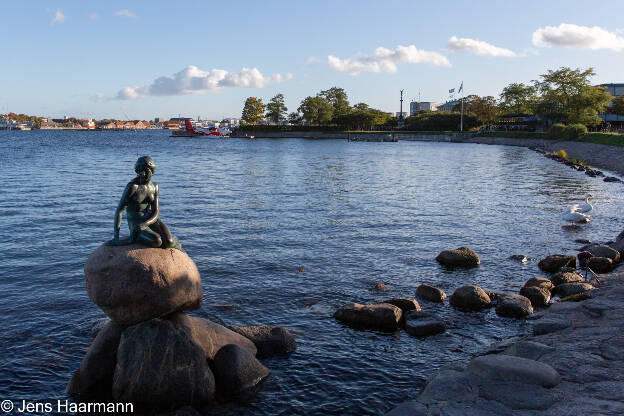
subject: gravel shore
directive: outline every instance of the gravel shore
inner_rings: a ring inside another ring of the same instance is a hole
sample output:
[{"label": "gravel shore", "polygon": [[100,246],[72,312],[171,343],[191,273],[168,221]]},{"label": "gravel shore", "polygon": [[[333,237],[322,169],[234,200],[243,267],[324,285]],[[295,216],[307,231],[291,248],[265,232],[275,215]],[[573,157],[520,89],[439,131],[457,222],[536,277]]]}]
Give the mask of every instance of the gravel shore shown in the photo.
[{"label": "gravel shore", "polygon": [[565,416],[570,415],[624,415],[624,270],[615,271],[601,276],[599,289],[592,291],[589,299],[578,302],[562,302],[553,304],[540,319],[534,320],[533,335],[509,340],[491,348],[465,366],[442,368],[432,375],[415,400],[402,403],[385,416],[456,415],[513,415],[518,416],[541,415]]}]

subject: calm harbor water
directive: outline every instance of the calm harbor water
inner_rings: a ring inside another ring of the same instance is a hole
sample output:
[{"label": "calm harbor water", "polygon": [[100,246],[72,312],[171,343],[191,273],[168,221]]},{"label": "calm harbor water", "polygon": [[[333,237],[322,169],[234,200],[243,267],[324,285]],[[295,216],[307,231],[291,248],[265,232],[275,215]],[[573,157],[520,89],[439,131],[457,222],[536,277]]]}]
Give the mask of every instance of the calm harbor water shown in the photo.
[{"label": "calm harbor water", "polygon": [[[444,364],[463,361],[496,340],[531,329],[528,323],[499,317],[492,311],[467,314],[421,301],[422,308],[443,315],[450,327],[446,334],[419,340],[401,331],[393,334],[350,329],[333,320],[334,309],[349,301],[365,303],[400,296],[413,296],[417,286],[426,281],[451,293],[457,286],[474,283],[492,291],[517,291],[528,278],[540,274],[534,260],[524,265],[506,259],[516,253],[535,259],[557,252],[572,252],[578,245],[573,239],[608,240],[622,230],[623,185],[602,182],[522,148],[464,144],[404,142],[392,143],[350,143],[346,141],[210,139],[169,138],[167,132],[14,132],[0,131],[0,236],[2,240],[0,276],[0,398],[37,400],[65,398],[64,388],[90,344],[91,323],[105,316],[87,297],[82,269],[87,256],[112,235],[114,210],[126,183],[134,176],[133,167],[137,157],[149,153],[158,165],[154,180],[160,186],[161,217],[197,264],[203,280],[204,304],[196,314],[227,325],[281,325],[292,330],[299,346],[291,357],[262,360],[273,372],[259,393],[241,403],[217,403],[204,411],[221,415],[340,415],[382,414],[396,404],[415,395],[428,375]],[[433,260],[440,250],[468,245],[480,255],[483,265],[470,271],[447,271]],[[563,231],[560,215],[568,205],[582,201],[589,192],[595,196],[593,221],[578,232]],[[390,290],[381,294],[373,290],[375,283],[385,283]]]}]

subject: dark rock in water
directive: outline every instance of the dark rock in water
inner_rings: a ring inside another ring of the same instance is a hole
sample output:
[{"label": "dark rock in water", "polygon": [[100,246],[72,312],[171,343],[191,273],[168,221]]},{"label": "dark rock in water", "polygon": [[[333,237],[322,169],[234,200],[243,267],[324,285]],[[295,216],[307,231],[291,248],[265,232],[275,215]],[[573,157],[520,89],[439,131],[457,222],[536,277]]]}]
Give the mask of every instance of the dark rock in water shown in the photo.
[{"label": "dark rock in water", "polygon": [[375,290],[380,292],[389,290],[389,289],[386,284],[381,283],[377,283],[374,287]]},{"label": "dark rock in water", "polygon": [[214,397],[215,381],[207,362],[205,353],[200,346],[195,343],[185,329],[171,321],[163,319],[154,319],[129,327],[123,332],[117,354],[117,363],[113,380],[113,399],[120,402],[131,402],[143,407],[155,409],[172,409],[187,405],[198,405],[208,402]]},{"label": "dark rock in water", "polygon": [[401,309],[393,305],[387,304],[364,305],[356,303],[349,303],[335,312],[334,317],[342,322],[356,326],[372,329],[377,329],[385,331],[394,331],[398,329],[402,318],[402,313]]},{"label": "dark rock in water", "polygon": [[597,257],[605,257],[611,259],[614,263],[618,263],[621,258],[619,251],[607,245],[599,244],[589,244],[582,247],[580,251],[588,251]]},{"label": "dark rock in water", "polygon": [[583,292],[575,294],[559,299],[558,302],[579,302],[587,299],[591,299],[592,297],[591,293],[589,292]]},{"label": "dark rock in water", "polygon": [[544,307],[548,305],[551,297],[551,294],[549,290],[543,287],[535,286],[526,286],[520,289],[520,295],[521,295],[529,299],[530,302],[533,307]]},{"label": "dark rock in water", "polygon": [[187,316],[185,313],[179,312],[167,318],[185,330],[191,337],[193,341],[203,349],[208,360],[212,360],[219,349],[228,344],[236,344],[248,350],[251,354],[255,356],[257,352],[257,348],[251,340],[240,334],[207,319]]},{"label": "dark rock in water", "polygon": [[556,286],[567,283],[585,282],[586,279],[576,270],[574,268],[572,271],[562,270],[553,275],[551,279],[552,283]]},{"label": "dark rock in water", "polygon": [[508,258],[511,260],[517,261],[521,263],[526,263],[528,262],[528,258],[526,256],[522,255],[513,255]]},{"label": "dark rock in water", "polygon": [[107,399],[111,397],[112,393],[113,376],[115,369],[117,358],[117,351],[121,336],[124,327],[118,325],[110,321],[101,329],[81,362],[80,366],[71,379],[67,389],[67,393],[76,400],[88,401],[90,399],[102,398]]},{"label": "dark rock in water", "polygon": [[147,248],[141,245],[134,244],[125,246],[101,246],[90,255],[84,267],[87,292],[92,301],[98,305],[113,321],[123,325],[129,325],[159,317],[178,311],[198,309],[202,301],[202,288],[200,276],[194,262],[182,251],[175,249]]},{"label": "dark rock in water", "polygon": [[554,288],[554,284],[551,280],[544,277],[534,277],[529,279],[525,282],[524,287],[537,287],[550,291]]},{"label": "dark rock in water", "polygon": [[486,291],[475,285],[468,285],[457,288],[451,297],[450,296],[449,303],[453,306],[462,309],[478,311],[488,308],[492,306],[492,302]]},{"label": "dark rock in water", "polygon": [[286,355],[290,354],[296,350],[296,343],[294,338],[290,332],[284,328],[276,326],[231,326],[229,329],[251,340],[257,349],[256,357],[261,358],[270,357],[276,355]]},{"label": "dark rock in water", "polygon": [[576,239],[574,240],[576,243],[585,244],[591,244],[591,241],[586,239]]},{"label": "dark rock in water", "polygon": [[421,309],[420,305],[415,299],[411,298],[395,298],[387,300],[381,302],[393,305],[399,307],[402,311],[404,313],[414,310],[420,311]]},{"label": "dark rock in water", "polygon": [[405,319],[405,330],[412,335],[419,337],[437,334],[445,331],[446,327],[444,322],[441,318],[434,314],[426,312],[416,311],[415,310],[407,313]]},{"label": "dark rock in water", "polygon": [[592,284],[581,282],[576,283],[566,283],[556,286],[555,291],[554,289],[554,294],[562,298],[568,297],[568,296],[581,293],[596,289]]},{"label": "dark rock in water", "polygon": [[533,313],[533,308],[529,299],[525,296],[512,294],[505,294],[500,296],[495,311],[500,316],[506,317],[521,318]]},{"label": "dark rock in water", "polygon": [[241,392],[250,388],[256,385],[269,375],[270,371],[257,360],[249,351],[234,344],[230,344],[221,348],[214,357],[214,367],[216,379],[219,390],[229,394]]},{"label": "dark rock in water", "polygon": [[447,296],[443,290],[428,284],[421,284],[416,291],[416,296],[418,297],[432,302],[441,303],[445,300]]},{"label": "dark rock in water", "polygon": [[613,263],[610,258],[602,257],[594,257],[589,260],[588,267],[594,272],[599,274],[606,273],[610,272],[613,268]]},{"label": "dark rock in water", "polygon": [[480,260],[477,254],[468,247],[461,247],[454,250],[447,250],[440,253],[436,258],[437,261],[443,265],[450,267],[461,267],[470,268],[478,266],[480,264]]},{"label": "dark rock in water", "polygon": [[622,182],[619,178],[615,177],[608,176],[603,179],[604,182]]},{"label": "dark rock in water", "polygon": [[576,257],[568,255],[558,255],[550,255],[543,259],[538,263],[538,267],[542,270],[550,273],[554,273],[563,267],[576,267]]}]

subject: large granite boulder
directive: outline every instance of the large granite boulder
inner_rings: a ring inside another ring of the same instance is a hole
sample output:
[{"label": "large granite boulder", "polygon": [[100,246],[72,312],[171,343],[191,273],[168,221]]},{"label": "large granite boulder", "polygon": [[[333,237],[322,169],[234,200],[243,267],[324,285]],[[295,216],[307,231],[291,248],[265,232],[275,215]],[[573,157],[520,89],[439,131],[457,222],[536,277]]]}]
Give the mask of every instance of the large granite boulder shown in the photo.
[{"label": "large granite boulder", "polygon": [[214,367],[216,379],[220,391],[228,394],[237,393],[249,389],[257,384],[269,375],[270,371],[257,360],[249,351],[234,344],[229,344],[222,347],[215,356],[214,361]]},{"label": "large granite boulder", "polygon": [[561,255],[557,254],[548,256],[538,262],[538,267],[542,270],[546,272],[553,273],[557,272],[560,268],[565,267],[576,267],[576,257],[568,255]]},{"label": "large granite boulder", "polygon": [[618,263],[621,258],[620,252],[612,247],[606,245],[596,244],[590,244],[581,248],[582,251],[588,251],[597,257],[603,257],[611,259],[613,263]]},{"label": "large granite boulder", "polygon": [[539,307],[544,307],[548,305],[551,297],[551,292],[544,287],[536,286],[524,286],[520,291],[520,295],[528,298],[531,304],[534,308]]},{"label": "large granite boulder", "polygon": [[589,260],[588,266],[593,272],[601,274],[610,272],[613,268],[613,262],[610,258],[604,257],[594,257]]},{"label": "large granite boulder", "polygon": [[444,302],[447,297],[444,291],[441,289],[428,284],[421,284],[416,291],[416,296],[423,299],[433,302],[440,303]]},{"label": "large granite boulder", "polygon": [[440,263],[448,267],[462,267],[469,268],[476,267],[480,264],[480,260],[478,256],[474,251],[467,247],[461,247],[457,249],[442,251],[435,259]]},{"label": "large granite boulder", "polygon": [[410,334],[419,337],[432,335],[444,332],[446,328],[445,322],[438,316],[432,313],[413,310],[407,313],[405,317],[405,330]]},{"label": "large granite boulder", "polygon": [[554,288],[554,284],[553,283],[550,279],[543,277],[534,277],[529,279],[525,282],[524,287],[537,287],[542,288],[548,291],[550,291]]},{"label": "large granite boulder", "polygon": [[400,308],[404,314],[410,311],[415,310],[420,311],[421,309],[420,305],[415,299],[411,298],[391,298],[393,299],[386,300],[382,302],[396,306]]},{"label": "large granite boulder", "polygon": [[112,389],[113,377],[117,359],[117,351],[122,332],[124,328],[110,321],[108,321],[98,333],[78,368],[71,379],[67,388],[67,393],[76,400],[87,401],[91,399],[109,399],[112,394]]},{"label": "large granite boulder", "polygon": [[235,344],[247,350],[255,357],[258,349],[250,339],[223,326],[203,318],[189,316],[182,312],[178,312],[167,318],[183,329],[189,334],[194,342],[202,348],[208,360],[213,360],[217,352],[224,346],[230,344]]},{"label": "large granite boulder", "polygon": [[596,289],[593,285],[583,282],[579,282],[577,283],[565,283],[557,286],[552,294],[559,296],[560,298],[564,298],[573,295]]},{"label": "large granite boulder", "polygon": [[533,313],[533,308],[530,300],[526,296],[511,294],[505,294],[503,295],[499,295],[498,299],[498,303],[495,310],[499,316],[517,318],[521,318]]},{"label": "large granite boulder", "polygon": [[334,317],[340,321],[354,326],[385,331],[394,331],[398,329],[402,318],[402,313],[401,309],[393,305],[381,303],[382,304],[365,305],[354,303],[349,303],[344,306],[335,312]]},{"label": "large granite boulder", "polygon": [[585,278],[575,269],[564,268],[560,270],[552,276],[551,280],[554,286],[557,286],[562,284],[569,283],[584,282]]},{"label": "large granite boulder", "polygon": [[141,407],[161,410],[172,409],[187,405],[200,405],[209,401],[213,398],[215,390],[215,381],[204,352],[201,347],[194,342],[182,326],[166,319],[153,319],[127,328],[122,334],[117,354],[117,361],[112,385],[113,399],[120,402],[132,402]]},{"label": "large granite boulder", "polygon": [[483,289],[475,285],[467,285],[456,289],[450,298],[449,303],[453,306],[462,309],[474,311],[479,311],[491,307],[492,303],[491,299]]},{"label": "large granite boulder", "polygon": [[549,365],[542,362],[536,361],[530,359],[507,355],[492,354],[478,357],[472,360],[467,367],[468,372],[488,380],[497,381],[507,381],[538,385],[548,388],[552,388],[561,382],[561,377],[557,371]]},{"label": "large granite boulder", "polygon": [[148,248],[136,244],[125,246],[101,246],[90,255],[84,267],[87,292],[90,298],[115,322],[124,325],[131,325],[179,311],[198,309],[202,301],[202,287],[199,273],[194,263],[184,252],[174,249]]},{"label": "large granite boulder", "polygon": [[277,355],[286,355],[290,354],[296,350],[296,343],[294,338],[290,332],[284,328],[276,326],[232,326],[228,328],[253,342],[257,350],[257,358],[265,358]]}]

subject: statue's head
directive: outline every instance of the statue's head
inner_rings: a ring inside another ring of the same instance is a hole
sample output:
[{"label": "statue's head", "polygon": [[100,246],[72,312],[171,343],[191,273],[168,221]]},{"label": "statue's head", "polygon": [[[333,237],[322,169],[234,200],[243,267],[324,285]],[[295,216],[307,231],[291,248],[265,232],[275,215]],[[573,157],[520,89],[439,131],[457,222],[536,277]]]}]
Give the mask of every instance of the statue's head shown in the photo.
[{"label": "statue's head", "polygon": [[140,179],[140,182],[144,184],[149,182],[156,169],[156,166],[152,158],[148,156],[141,156],[135,164],[135,171],[138,175]]}]

